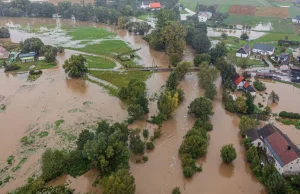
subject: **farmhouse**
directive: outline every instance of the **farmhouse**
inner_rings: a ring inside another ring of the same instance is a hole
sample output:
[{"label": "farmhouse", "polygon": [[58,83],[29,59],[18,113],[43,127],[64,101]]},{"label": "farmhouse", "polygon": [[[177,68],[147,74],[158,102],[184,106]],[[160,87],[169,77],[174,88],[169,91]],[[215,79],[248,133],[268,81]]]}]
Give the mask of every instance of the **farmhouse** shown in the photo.
[{"label": "farmhouse", "polygon": [[262,44],[254,43],[252,50],[253,53],[256,53],[264,55],[272,55],[274,54],[275,48],[274,46],[270,46],[265,44]]},{"label": "farmhouse", "polygon": [[293,23],[300,23],[300,15],[297,15],[295,19],[294,17],[292,20]]},{"label": "farmhouse", "polygon": [[250,82],[246,82],[243,87],[245,92],[249,92],[252,96],[256,96],[256,92],[253,87],[248,83]]},{"label": "farmhouse", "polygon": [[210,12],[199,12],[198,17],[199,22],[205,22],[212,17],[212,13]]},{"label": "farmhouse", "polygon": [[151,2],[149,5],[150,9],[153,10],[160,10],[161,6],[161,3],[159,2]]},{"label": "farmhouse", "polygon": [[247,44],[244,45],[244,46],[237,50],[236,54],[236,58],[237,57],[247,58],[251,53],[251,47]]},{"label": "farmhouse", "polygon": [[150,1],[142,1],[141,6],[140,4],[140,9],[149,9],[150,7]]},{"label": "farmhouse", "polygon": [[10,52],[6,51],[6,49],[1,46],[0,47],[0,58],[6,59],[9,57],[9,53]]},{"label": "farmhouse", "polygon": [[268,158],[268,162],[274,165],[278,172],[283,175],[300,173],[300,162],[299,164],[300,156],[300,151],[298,147],[284,134],[276,127],[271,124],[269,124],[258,130],[256,129],[251,129],[245,132],[246,137],[250,138],[251,142],[253,146],[261,148],[266,154]]},{"label": "farmhouse", "polygon": [[232,84],[237,88],[235,89],[242,90],[244,89],[244,85],[246,82],[246,81],[244,77],[236,73],[232,76]]},{"label": "farmhouse", "polygon": [[35,58],[36,54],[37,53],[28,53],[26,54],[19,54],[19,58],[23,63],[26,62],[33,62]]}]

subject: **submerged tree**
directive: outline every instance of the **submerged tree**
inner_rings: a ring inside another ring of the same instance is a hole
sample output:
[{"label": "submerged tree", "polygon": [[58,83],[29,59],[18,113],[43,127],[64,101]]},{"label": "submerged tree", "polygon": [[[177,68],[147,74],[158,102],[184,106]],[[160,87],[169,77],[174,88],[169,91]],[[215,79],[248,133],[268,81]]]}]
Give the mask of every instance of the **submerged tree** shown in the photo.
[{"label": "submerged tree", "polygon": [[68,75],[68,76],[77,78],[79,77],[83,77],[87,72],[87,67],[85,66],[86,58],[81,55],[75,56],[77,55],[72,55],[70,59],[68,59],[64,62],[63,67],[65,69],[65,73],[69,74]]},{"label": "submerged tree", "polygon": [[234,149],[233,144],[227,144],[229,145],[224,145],[220,151],[221,152],[221,156],[222,160],[226,163],[230,163],[234,160],[236,159],[237,155],[235,148]]},{"label": "submerged tree", "polygon": [[193,101],[190,104],[188,108],[189,109],[188,113],[190,114],[194,114],[197,117],[204,121],[207,121],[209,118],[209,116],[213,115],[213,108],[212,101],[209,99],[205,97],[200,97],[198,98],[197,98]]},{"label": "submerged tree", "polygon": [[268,99],[272,101],[272,103],[278,103],[279,99],[279,97],[273,90],[270,94]]}]

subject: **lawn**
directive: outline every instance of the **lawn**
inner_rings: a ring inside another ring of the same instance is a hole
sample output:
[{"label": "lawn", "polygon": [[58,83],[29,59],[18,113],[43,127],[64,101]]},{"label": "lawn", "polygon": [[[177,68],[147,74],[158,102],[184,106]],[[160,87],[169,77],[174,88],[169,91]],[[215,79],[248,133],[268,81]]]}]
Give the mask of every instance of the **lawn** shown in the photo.
[{"label": "lawn", "polygon": [[115,34],[111,32],[104,29],[104,28],[86,27],[75,27],[77,28],[67,29],[67,35],[68,35],[72,37],[72,40],[91,40],[107,38],[113,36],[115,36]]},{"label": "lawn", "polygon": [[17,63],[20,67],[20,68],[21,69],[17,70],[11,72],[20,72],[29,71],[29,68],[33,65],[35,65],[35,69],[34,67],[33,70],[37,70],[48,69],[56,66],[56,63],[55,62],[49,63],[44,62],[46,61],[38,61],[23,63],[20,61],[18,61],[13,63]]},{"label": "lawn", "polygon": [[224,13],[228,13],[229,9],[230,9],[230,5],[220,5],[217,10],[217,12]]},{"label": "lawn", "polygon": [[262,23],[267,23],[271,22],[272,24],[272,28],[270,31],[270,32],[279,33],[288,33],[292,34],[294,33],[291,22],[281,19],[272,18],[255,16],[251,16],[235,15],[231,15],[224,20],[224,23],[228,25],[242,25],[246,24],[251,26],[254,27],[259,24]]},{"label": "lawn", "polygon": [[300,36],[295,34],[281,34],[275,33],[271,33],[266,35],[265,35],[255,40],[255,42],[260,42],[264,43],[273,42],[275,41],[277,44],[277,41],[281,39],[285,39],[286,35],[287,36],[289,41],[290,40],[300,41]]},{"label": "lawn", "polygon": [[87,60],[87,67],[90,68],[107,69],[114,68],[116,66],[115,62],[112,61],[108,59],[106,59],[103,57],[96,56],[84,55],[84,56]]},{"label": "lawn", "polygon": [[124,72],[108,71],[95,71],[92,70],[88,71],[89,74],[95,77],[108,82],[118,87],[119,88],[127,86],[128,84],[131,79],[137,79],[142,81],[146,81],[151,73],[152,72],[140,71],[128,71]]},{"label": "lawn", "polygon": [[194,11],[197,3],[201,4],[210,5],[216,5],[214,4],[223,5],[242,5],[259,6],[263,7],[266,6],[273,6],[265,0],[243,0],[239,1],[235,0],[197,0],[199,1],[191,0],[179,0],[180,3],[184,5],[184,7],[186,7]]},{"label": "lawn", "polygon": [[150,18],[154,18],[156,16],[152,13],[150,13],[146,14],[137,16],[137,20],[138,19],[146,21]]},{"label": "lawn", "polygon": [[295,7],[290,7],[289,10],[289,14],[291,18],[295,18],[297,14],[298,16],[300,13],[300,8],[293,6]]},{"label": "lawn", "polygon": [[190,12],[188,12],[183,9],[180,11],[180,14],[188,14]]}]

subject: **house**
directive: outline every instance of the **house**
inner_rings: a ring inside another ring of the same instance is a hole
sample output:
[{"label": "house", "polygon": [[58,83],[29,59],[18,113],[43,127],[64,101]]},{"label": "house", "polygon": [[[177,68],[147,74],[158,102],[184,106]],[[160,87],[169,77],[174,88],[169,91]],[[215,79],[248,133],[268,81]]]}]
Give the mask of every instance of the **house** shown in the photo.
[{"label": "house", "polygon": [[300,82],[300,67],[294,66],[290,66],[289,75],[290,78],[292,82]]},{"label": "house", "polygon": [[251,47],[247,44],[244,45],[244,46],[237,50],[236,54],[236,58],[237,57],[247,58],[251,53]]},{"label": "house", "polygon": [[0,46],[0,58],[5,59],[7,59],[9,56],[9,52],[7,51],[6,50],[4,47]]},{"label": "house", "polygon": [[246,82],[245,78],[242,76],[236,73],[232,76],[232,84],[237,88],[235,89],[242,90],[244,89],[244,87],[243,87]]},{"label": "house", "polygon": [[248,83],[250,82],[246,82],[243,87],[245,92],[249,92],[252,96],[256,96],[256,92],[254,88]]},{"label": "house", "polygon": [[257,72],[255,76],[255,78],[271,79],[273,79],[273,74],[269,73],[259,72]]},{"label": "house", "polygon": [[151,2],[149,5],[150,9],[153,10],[160,10],[161,6],[161,3],[159,2]]},{"label": "house", "polygon": [[33,62],[35,58],[36,54],[37,53],[32,52],[30,53],[23,54],[19,54],[19,56],[18,56],[21,61],[24,62]]},{"label": "house", "polygon": [[292,19],[292,22],[295,23],[300,23],[300,15],[297,15],[296,17]]},{"label": "house", "polygon": [[44,60],[45,60],[45,57],[44,56],[40,56],[39,58],[38,56],[38,60],[41,60],[39,61]]},{"label": "house", "polygon": [[258,130],[256,129],[251,129],[245,132],[246,137],[250,139],[252,145],[256,147],[260,147],[266,154],[269,162],[274,165],[278,172],[283,175],[300,173],[300,151],[298,147],[284,134],[278,128],[271,124],[269,124]]},{"label": "house", "polygon": [[273,55],[275,50],[275,47],[274,46],[270,46],[265,44],[254,43],[252,50],[253,54],[254,53],[265,55]]},{"label": "house", "polygon": [[211,19],[212,15],[212,13],[210,12],[199,12],[198,14],[198,18],[199,22],[205,22],[210,19]]},{"label": "house", "polygon": [[290,61],[290,58],[289,53],[282,53],[278,56],[279,64],[282,65],[288,65]]},{"label": "house", "polygon": [[142,1],[141,6],[140,4],[140,9],[150,9],[150,1]]}]

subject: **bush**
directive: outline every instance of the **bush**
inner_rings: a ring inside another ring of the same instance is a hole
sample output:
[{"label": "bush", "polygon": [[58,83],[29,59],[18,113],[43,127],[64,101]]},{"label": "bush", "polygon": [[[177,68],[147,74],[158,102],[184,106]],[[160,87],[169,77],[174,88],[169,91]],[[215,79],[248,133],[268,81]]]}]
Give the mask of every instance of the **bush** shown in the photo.
[{"label": "bush", "polygon": [[153,150],[155,146],[153,142],[147,142],[146,145],[146,149],[149,150]]},{"label": "bush", "polygon": [[195,172],[195,169],[191,168],[193,167],[187,166],[183,168],[183,173],[186,178],[188,178],[192,177]]},{"label": "bush", "polygon": [[130,138],[130,149],[136,154],[144,154],[145,145],[144,144],[140,137],[140,135],[131,135]]},{"label": "bush", "polygon": [[148,129],[144,129],[143,132],[143,136],[146,140],[149,136],[149,130]]},{"label": "bush", "polygon": [[222,160],[226,163],[230,163],[234,160],[236,159],[237,155],[236,151],[232,144],[228,144],[228,145],[223,146],[220,152],[221,152],[221,156]]},{"label": "bush", "polygon": [[145,162],[147,162],[149,160],[148,157],[149,156],[143,156],[142,160]]},{"label": "bush", "polygon": [[279,116],[283,118],[296,119],[300,119],[300,114],[298,113],[296,113],[283,111],[279,113]]},{"label": "bush", "polygon": [[41,163],[42,174],[41,177],[46,181],[52,180],[53,179],[63,174],[63,173],[65,169],[65,161],[66,155],[63,151],[48,149],[43,153]]},{"label": "bush", "polygon": [[9,71],[13,71],[18,70],[21,68],[17,63],[12,63],[9,65],[4,65],[5,71],[5,72]]},{"label": "bush", "polygon": [[180,189],[179,187],[175,187],[172,191],[172,194],[181,194]]},{"label": "bush", "polygon": [[262,91],[266,89],[265,84],[264,84],[258,80],[256,80],[256,82],[255,80],[253,84],[255,88],[256,89],[259,91]]}]

